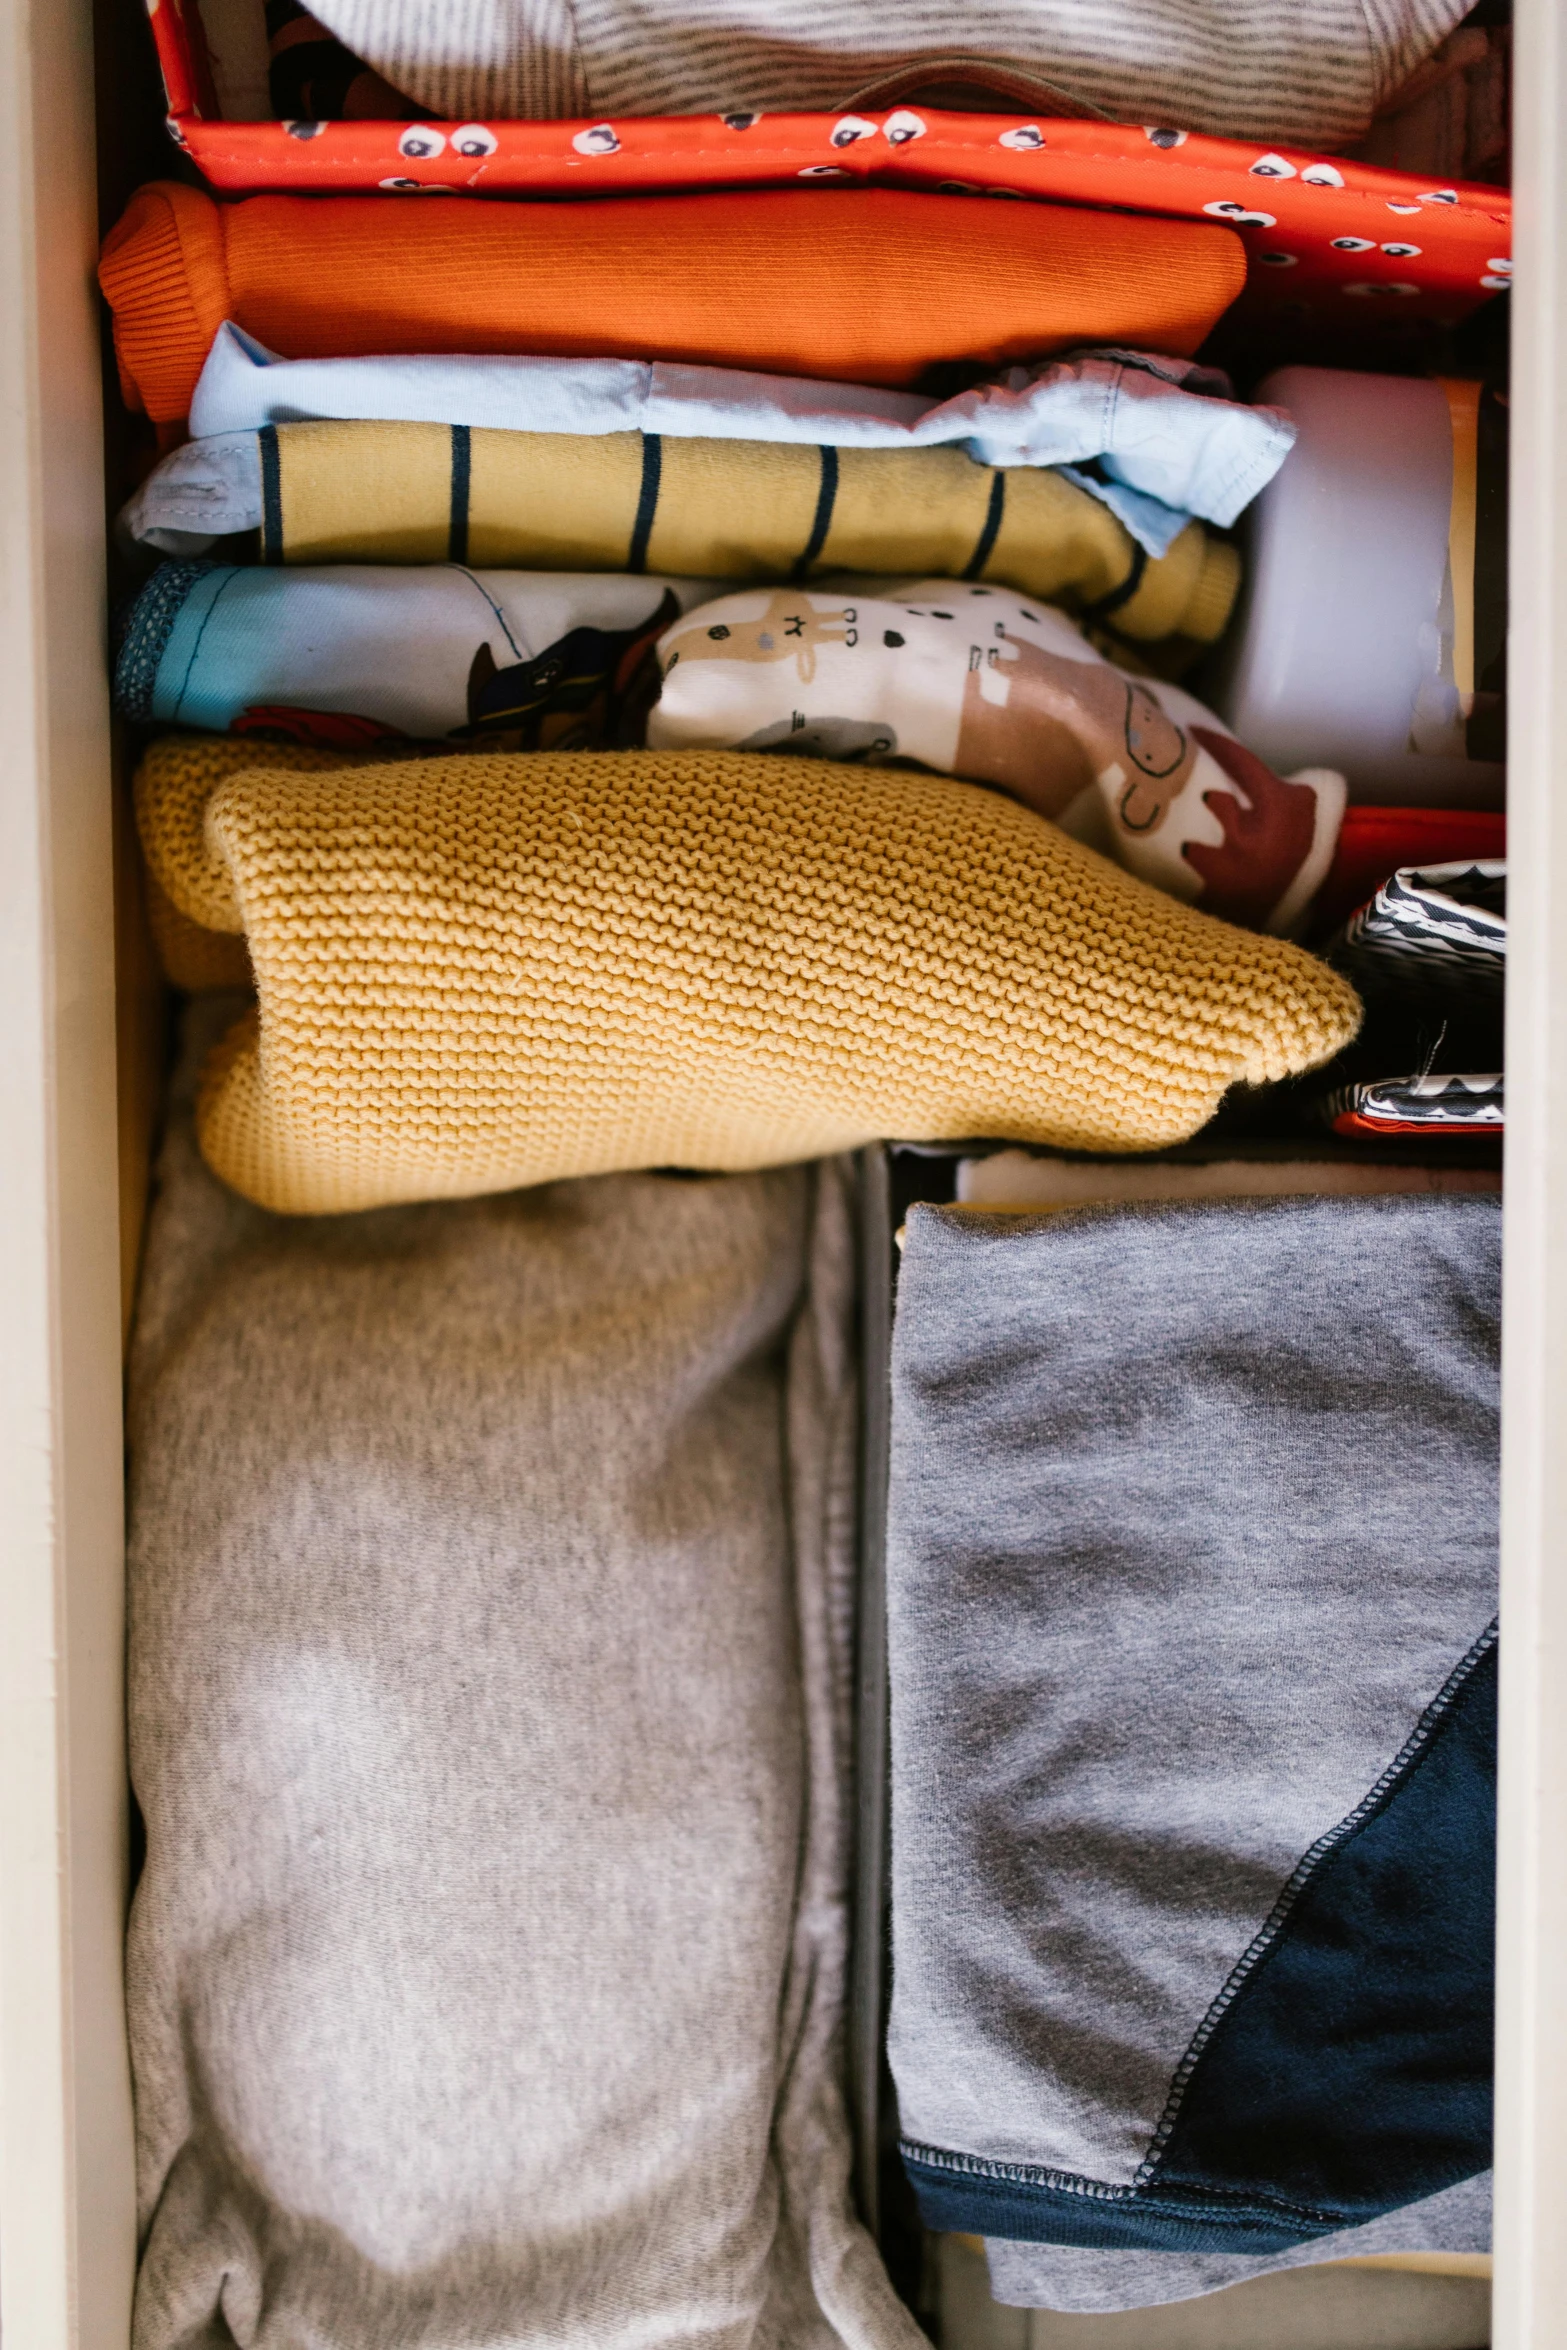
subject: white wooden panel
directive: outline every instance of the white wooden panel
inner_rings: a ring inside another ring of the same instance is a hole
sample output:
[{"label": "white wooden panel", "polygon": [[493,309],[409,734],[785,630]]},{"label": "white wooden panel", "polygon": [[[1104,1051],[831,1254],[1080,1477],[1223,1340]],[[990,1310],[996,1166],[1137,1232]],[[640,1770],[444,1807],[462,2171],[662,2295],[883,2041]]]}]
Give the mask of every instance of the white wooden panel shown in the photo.
[{"label": "white wooden panel", "polygon": [[124,1878],[122,1534],[112,896],[104,641],[101,408],[92,267],[96,243],[88,0],[0,0],[0,1071],[0,2329],[10,2350],[122,2350],[134,2251],[129,2096],[120,1972]]},{"label": "white wooden panel", "polygon": [[1546,2350],[1567,2341],[1567,757],[1567,57],[1567,9],[1561,0],[1518,0],[1516,20],[1516,280],[1512,380],[1509,701],[1509,951],[1503,1383],[1503,1513],[1495,2341],[1501,2350]]}]

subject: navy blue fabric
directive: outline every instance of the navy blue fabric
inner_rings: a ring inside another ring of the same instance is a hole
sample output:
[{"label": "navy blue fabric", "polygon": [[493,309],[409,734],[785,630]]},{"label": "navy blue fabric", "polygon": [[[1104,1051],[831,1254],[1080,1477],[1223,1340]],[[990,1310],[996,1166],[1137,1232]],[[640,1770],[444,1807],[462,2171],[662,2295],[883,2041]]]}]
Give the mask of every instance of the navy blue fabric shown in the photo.
[{"label": "navy blue fabric", "polygon": [[929,2227],[1030,2241],[1126,2248],[1269,2252],[1375,2218],[1483,2171],[1491,2160],[1497,1651],[1490,1639],[1403,1768],[1364,1810],[1351,1815],[1295,1891],[1275,1933],[1229,1995],[1200,2045],[1158,2155],[1137,2187],[1120,2192],[905,2144],[904,2160]]},{"label": "navy blue fabric", "polygon": [[1437,2192],[1487,2167],[1491,2160],[1497,1651],[1493,1641],[1473,1667],[1424,1749],[1372,1813],[1334,1846],[1304,1885],[1275,1941],[1222,2015],[1194,2069],[1149,2185],[1217,2186],[1278,2196],[1354,2223]]},{"label": "navy blue fabric", "polygon": [[932,2231],[977,2234],[992,2238],[1125,2250],[1208,2251],[1260,2254],[1282,2251],[1335,2228],[1311,2215],[1197,2195],[1169,2195],[1147,2188],[1097,2198],[1070,2186],[1053,2186],[1023,2166],[948,2169],[935,2150],[925,2157],[906,2143],[901,2150],[905,2169],[915,2189],[922,2221]]}]

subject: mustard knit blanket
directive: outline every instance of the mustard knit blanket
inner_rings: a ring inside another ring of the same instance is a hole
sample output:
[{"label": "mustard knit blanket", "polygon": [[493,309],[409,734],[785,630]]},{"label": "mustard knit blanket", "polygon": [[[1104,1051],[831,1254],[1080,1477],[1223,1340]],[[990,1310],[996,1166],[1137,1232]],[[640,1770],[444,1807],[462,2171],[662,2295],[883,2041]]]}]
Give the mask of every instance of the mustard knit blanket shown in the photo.
[{"label": "mustard knit blanket", "polygon": [[1072,1147],[1128,1151],[1178,1142],[1204,1124],[1230,1085],[1283,1078],[1326,1060],[1355,1034],[1359,1000],[1328,967],[1286,942],[1230,928],[1139,883],[1019,805],[949,778],[747,753],[631,752],[450,757],[322,771],[240,770],[203,798],[168,753],[139,810],[153,876],[180,912],[203,927],[246,935],[260,1000],[208,1066],[197,1119],[203,1153],[225,1181],[275,1211],[330,1212],[657,1165],[739,1170],[817,1157],[888,1135],[935,1140],[987,1135]]},{"label": "mustard knit blanket", "polygon": [[649,571],[706,578],[802,579],[833,571],[926,575],[993,582],[1109,619],[1119,634],[1149,642],[1177,633],[1204,644],[1218,639],[1229,617],[1240,577],[1236,551],[1190,522],[1161,558],[1149,559],[1105,505],[1046,467],[985,468],[959,448],[853,449],[622,433],[593,436],[473,429],[425,423],[324,421],[269,426],[260,431],[263,553],[269,561],[453,562],[498,569]]}]

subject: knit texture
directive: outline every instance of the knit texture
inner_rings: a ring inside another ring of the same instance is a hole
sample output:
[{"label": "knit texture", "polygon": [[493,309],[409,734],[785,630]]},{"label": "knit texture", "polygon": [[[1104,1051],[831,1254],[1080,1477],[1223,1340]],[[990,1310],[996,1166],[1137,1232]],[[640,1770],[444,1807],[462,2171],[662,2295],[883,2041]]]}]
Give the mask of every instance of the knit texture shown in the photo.
[{"label": "knit texture", "polygon": [[911,384],[939,360],[1008,364],[1086,343],[1124,343],[1185,356],[1194,351],[1245,283],[1244,248],[1231,228],[1043,204],[977,205],[963,198],[884,189],[754,191],[570,203],[261,195],[219,206],[205,193],[169,182],[140,189],[104,243],[99,279],[114,314],[116,347],[126,399],[159,422],[182,420],[217,328],[229,317],[285,358],[452,352],[668,358],[878,384]]},{"label": "knit texture", "polygon": [[137,767],[133,787],[137,824],[146,851],[145,894],[150,929],[162,971],[171,984],[190,993],[251,988],[253,978],[243,937],[224,931],[223,916],[232,894],[222,869],[188,881],[179,905],[158,878],[171,855],[177,859],[199,835],[207,801],[221,781],[264,760],[270,769],[305,774],[358,764],[387,762],[386,748],[360,755],[294,743],[188,733],[158,738],[148,746]]},{"label": "knit texture", "polygon": [[773,0],[321,0],[314,13],[394,84],[444,117],[685,114],[839,108],[901,66],[915,88],[921,60],[935,82],[1035,83],[1032,101],[1044,113],[1104,112],[1118,119],[1303,146],[1340,146],[1360,137],[1377,105],[1465,15],[1465,0],[1219,0],[963,0],[901,0],[894,10],[859,0],[822,0],[786,15]]},{"label": "knit texture", "polygon": [[1023,808],[947,778],[721,751],[456,757],[301,776],[257,767],[219,785],[196,824],[196,790],[167,763],[168,790],[143,833],[157,880],[191,918],[246,935],[261,1001],[212,1057],[197,1118],[203,1152],[220,1176],[268,1208],[310,1213],[503,1189],[575,1174],[671,1165],[740,1171],[822,1155],[887,1134],[938,1140],[990,1133],[1070,1147],[1131,1150],[1176,1142],[1202,1126],[1231,1084],[1276,1079],[1317,1065],[1354,1035],[1359,1000],[1330,969],[1287,943],[1232,929],[1138,883]]},{"label": "knit texture", "polygon": [[1057,472],[1044,467],[987,468],[958,447],[842,450],[737,439],[665,438],[636,431],[589,436],[451,427],[418,422],[316,421],[277,425],[263,435],[264,464],[274,467],[275,494],[265,499],[264,546],[269,559],[296,562],[449,560],[493,568],[632,570],[711,578],[799,578],[837,571],[926,575],[996,582],[1042,598],[1113,609],[1117,630],[1144,641],[1179,633],[1201,643],[1216,641],[1229,616],[1241,575],[1237,551],[1190,522],[1162,557],[1147,559],[1109,508]]}]

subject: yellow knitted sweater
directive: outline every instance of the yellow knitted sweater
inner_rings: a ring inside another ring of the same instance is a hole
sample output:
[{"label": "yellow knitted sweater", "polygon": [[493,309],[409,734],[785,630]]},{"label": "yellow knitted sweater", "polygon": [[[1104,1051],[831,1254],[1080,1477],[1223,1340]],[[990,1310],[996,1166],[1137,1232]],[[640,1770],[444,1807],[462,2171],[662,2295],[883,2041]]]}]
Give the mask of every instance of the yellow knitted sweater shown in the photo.
[{"label": "yellow knitted sweater", "polygon": [[270,1209],[327,1212],[661,1164],[734,1171],[821,1155],[887,1135],[937,1140],[979,1135],[1124,1151],[1178,1142],[1203,1124],[1232,1083],[1280,1078],[1324,1061],[1355,1033],[1358,999],[1330,969],[1290,944],[1228,927],[1142,885],[1015,803],[945,777],[740,753],[630,751],[431,759],[303,774],[258,766],[229,776],[202,806],[168,755],[140,810],[153,875],[182,913],[203,926],[247,935],[260,1009],[231,1033],[207,1070],[197,1120],[203,1150],[220,1176]]}]

